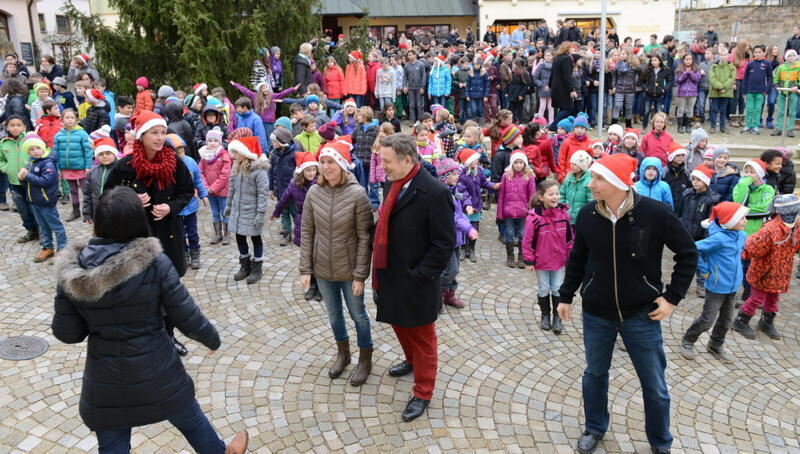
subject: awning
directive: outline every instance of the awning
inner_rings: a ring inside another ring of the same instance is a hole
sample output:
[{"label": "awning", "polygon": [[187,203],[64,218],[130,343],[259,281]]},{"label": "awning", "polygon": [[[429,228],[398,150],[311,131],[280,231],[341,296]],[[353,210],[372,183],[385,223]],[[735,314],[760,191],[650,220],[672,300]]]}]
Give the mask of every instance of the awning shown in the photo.
[{"label": "awning", "polygon": [[322,0],[319,14],[333,16],[362,15],[366,8],[369,17],[405,17],[458,16],[476,16],[477,8],[473,0],[404,0],[400,1],[380,0]]}]

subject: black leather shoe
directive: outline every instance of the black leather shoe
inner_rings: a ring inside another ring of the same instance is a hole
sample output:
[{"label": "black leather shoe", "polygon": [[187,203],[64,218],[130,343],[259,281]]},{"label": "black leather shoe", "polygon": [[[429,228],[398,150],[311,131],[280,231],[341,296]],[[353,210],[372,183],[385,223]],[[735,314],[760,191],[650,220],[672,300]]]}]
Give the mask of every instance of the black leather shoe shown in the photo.
[{"label": "black leather shoe", "polygon": [[594,434],[588,432],[584,432],[580,437],[578,441],[576,449],[581,454],[590,454],[594,452],[597,447],[598,443],[602,438],[602,436]]},{"label": "black leather shoe", "polygon": [[396,365],[391,367],[388,371],[388,375],[394,377],[401,377],[407,375],[413,371],[413,366],[406,361],[402,361],[402,362]]},{"label": "black leather shoe", "polygon": [[430,400],[426,400],[415,397],[413,397],[408,403],[402,415],[403,421],[408,422],[412,421],[422,415],[428,407]]},{"label": "black leather shoe", "polygon": [[188,349],[180,342],[174,337],[172,337],[172,339],[173,345],[178,355],[182,357],[187,355],[188,353]]},{"label": "black leather shoe", "polygon": [[670,454],[670,449],[668,448],[651,448],[651,454]]}]

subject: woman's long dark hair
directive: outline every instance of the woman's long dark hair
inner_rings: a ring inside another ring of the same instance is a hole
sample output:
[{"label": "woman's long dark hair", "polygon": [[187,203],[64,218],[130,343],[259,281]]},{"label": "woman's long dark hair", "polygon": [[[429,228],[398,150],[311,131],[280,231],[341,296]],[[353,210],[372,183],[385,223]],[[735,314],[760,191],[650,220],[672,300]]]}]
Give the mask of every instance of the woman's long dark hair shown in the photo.
[{"label": "woman's long dark hair", "polygon": [[95,236],[121,243],[129,242],[135,239],[149,237],[150,231],[147,216],[141,201],[134,190],[125,186],[119,186],[104,192],[101,196],[93,214]]}]

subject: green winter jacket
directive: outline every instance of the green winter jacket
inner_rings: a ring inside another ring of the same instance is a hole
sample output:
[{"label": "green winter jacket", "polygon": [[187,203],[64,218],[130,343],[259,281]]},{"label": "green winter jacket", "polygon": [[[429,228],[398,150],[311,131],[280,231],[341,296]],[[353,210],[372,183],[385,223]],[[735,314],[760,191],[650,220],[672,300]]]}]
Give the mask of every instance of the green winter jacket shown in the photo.
[{"label": "green winter jacket", "polygon": [[590,179],[589,171],[585,171],[576,182],[574,174],[570,172],[564,180],[560,189],[560,202],[568,205],[568,211],[573,225],[575,224],[578,213],[583,206],[593,200],[592,194],[588,186]]},{"label": "green winter jacket", "polygon": [[728,62],[721,62],[711,66],[709,78],[710,86],[709,98],[733,98],[734,85],[736,73],[736,69],[734,65]]},{"label": "green winter jacket", "polygon": [[781,64],[778,68],[776,68],[773,74],[773,81],[778,88],[791,88],[800,85],[800,62],[796,62],[792,64],[786,63]]},{"label": "green winter jacket", "polygon": [[29,160],[29,155],[23,152],[21,145],[25,135],[25,131],[16,139],[5,137],[0,140],[0,172],[5,173],[8,177],[10,184],[19,186],[20,184],[18,177],[19,170],[27,165]]},{"label": "green winter jacket", "polygon": [[744,231],[748,236],[754,233],[760,229],[769,214],[770,205],[775,195],[775,189],[770,185],[763,183],[758,186],[752,185],[753,181],[752,177],[741,177],[734,188],[732,197],[734,202],[739,203],[749,208],[749,212],[746,216],[748,220],[746,225]]}]

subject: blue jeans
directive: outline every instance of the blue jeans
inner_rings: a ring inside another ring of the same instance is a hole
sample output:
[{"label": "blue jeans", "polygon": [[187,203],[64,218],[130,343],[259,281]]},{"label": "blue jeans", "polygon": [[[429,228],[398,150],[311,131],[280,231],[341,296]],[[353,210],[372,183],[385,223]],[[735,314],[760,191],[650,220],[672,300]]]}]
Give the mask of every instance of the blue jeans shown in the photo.
[{"label": "blue jeans", "polygon": [[443,106],[446,108],[447,97],[448,96],[445,95],[441,96],[431,96],[431,101],[432,105],[434,104],[438,104]]},{"label": "blue jeans", "polygon": [[[214,428],[203,413],[196,399],[188,406],[167,420],[180,431],[195,451],[199,454],[222,454],[225,450],[225,444],[219,437]],[[126,428],[96,431],[99,454],[128,454],[130,450],[131,427]]]},{"label": "blue jeans", "polygon": [[227,224],[229,219],[223,215],[225,210],[227,201],[227,197],[213,196],[208,197],[210,207],[211,209],[213,222],[219,222],[221,221]]},{"label": "blue jeans", "polygon": [[317,286],[325,302],[331,327],[336,341],[341,342],[349,339],[343,313],[342,296],[356,328],[357,342],[360,349],[372,348],[373,343],[371,338],[370,323],[364,302],[364,296],[354,296],[352,289],[352,281],[329,281],[317,278]]},{"label": "blue jeans", "polygon": [[23,186],[10,184],[9,187],[12,197],[12,199],[22,220],[24,228],[29,231],[37,231],[37,222],[31,209],[31,205],[26,198]]},{"label": "blue jeans", "polygon": [[644,94],[643,120],[643,128],[646,129],[649,127],[649,122],[651,111],[660,112],[661,110],[661,97],[655,97]]},{"label": "blue jeans", "polygon": [[459,254],[459,247],[456,247],[447,264],[441,276],[441,286],[442,290],[451,290],[455,291],[458,287],[458,283],[456,279],[460,269]]},{"label": "blue jeans", "polygon": [[718,124],[721,129],[725,129],[727,124],[728,109],[731,98],[710,98],[711,103],[710,118],[711,126],[715,128]]},{"label": "blue jeans", "polygon": [[635,93],[633,113],[637,115],[641,115],[643,111],[644,105],[644,95],[645,97],[644,91],[638,91]]},{"label": "blue jeans", "polygon": [[460,123],[464,123],[467,119],[467,109],[468,103],[466,99],[467,98],[458,98],[458,118]]},{"label": "blue jeans", "polygon": [[468,102],[468,117],[473,120],[480,121],[483,116],[483,98],[471,98]]},{"label": "blue jeans", "polygon": [[0,203],[7,203],[7,197],[6,193],[9,188],[9,183],[8,176],[4,173],[0,172]]},{"label": "blue jeans", "polygon": [[55,233],[57,250],[61,250],[65,248],[67,243],[67,238],[65,229],[59,217],[59,214],[56,206],[38,206],[30,203],[31,210],[39,227],[41,245],[43,249],[54,249],[53,244],[53,236]]},{"label": "blue jeans", "polygon": [[380,183],[369,183],[368,185],[367,194],[373,208],[376,209],[380,206]]},{"label": "blue jeans", "polygon": [[200,243],[197,225],[197,212],[186,215],[180,216],[184,227],[184,234],[185,238],[184,243],[184,250],[200,250]]},{"label": "blue jeans", "polygon": [[272,141],[269,136],[273,133],[274,129],[274,122],[262,122],[263,124],[265,137],[268,139],[269,143],[270,149],[272,149]]},{"label": "blue jeans", "polygon": [[645,432],[652,448],[669,448],[673,440],[669,430],[670,408],[670,399],[665,379],[666,358],[663,347],[663,341],[660,322],[650,320],[647,314],[651,309],[647,309],[622,322],[594,316],[584,311],[583,316],[584,343],[587,366],[582,379],[582,388],[587,432],[597,435],[602,435],[607,431],[609,423],[608,398],[609,372],[618,332],[622,338],[642,386],[645,418]]},{"label": "blue jeans", "polygon": [[697,99],[694,110],[696,115],[699,119],[701,123],[705,121],[706,102],[708,94],[708,90],[699,90]]},{"label": "blue jeans", "polygon": [[773,122],[774,119],[775,105],[777,101],[777,88],[773,85],[770,90],[767,97],[767,109],[768,113],[767,118],[767,122],[769,123]]},{"label": "blue jeans", "polygon": [[505,230],[505,240],[506,244],[512,244],[521,241],[523,235],[525,218],[504,218]]},{"label": "blue jeans", "polygon": [[662,112],[669,114],[673,96],[673,86],[668,86],[663,96]]},{"label": "blue jeans", "polygon": [[362,107],[364,104],[364,95],[350,95],[350,97],[352,97],[358,107]]},{"label": "blue jeans", "polygon": [[588,93],[584,99],[585,111],[589,117],[589,124],[592,126],[596,125],[597,121],[597,113],[598,93]]},{"label": "blue jeans", "polygon": [[565,277],[565,266],[558,270],[535,270],[537,282],[537,296],[541,297],[545,297],[549,295],[559,296],[559,289]]}]

